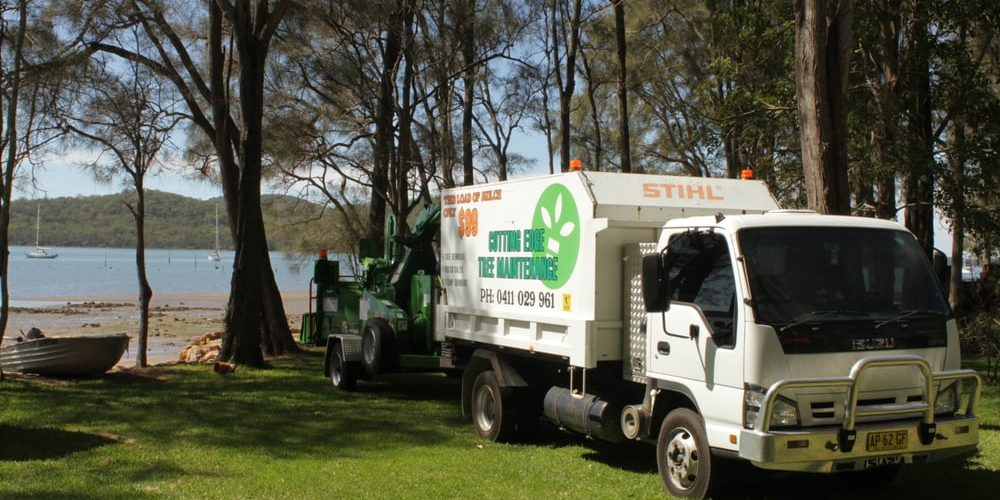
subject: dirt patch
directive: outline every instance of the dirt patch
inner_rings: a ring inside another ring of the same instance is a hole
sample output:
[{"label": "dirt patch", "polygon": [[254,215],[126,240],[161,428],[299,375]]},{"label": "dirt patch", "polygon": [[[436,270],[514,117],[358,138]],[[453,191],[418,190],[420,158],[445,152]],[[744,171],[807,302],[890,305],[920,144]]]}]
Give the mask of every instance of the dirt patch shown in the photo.
[{"label": "dirt patch", "polygon": [[[129,349],[119,363],[119,367],[134,366],[138,347],[139,313],[137,304],[124,297],[109,297],[102,300],[89,297],[82,301],[72,297],[52,297],[47,300],[52,306],[45,307],[11,308],[4,345],[14,341],[20,332],[26,332],[33,327],[41,329],[46,336],[93,335],[108,333],[127,333],[131,338]],[[219,332],[224,330],[223,320],[228,296],[216,295],[154,296],[149,319],[147,361],[151,365],[177,361],[182,348],[192,339],[204,336],[208,332]],[[307,292],[294,292],[282,295],[290,328],[296,333],[303,313],[307,311],[309,296]]]}]

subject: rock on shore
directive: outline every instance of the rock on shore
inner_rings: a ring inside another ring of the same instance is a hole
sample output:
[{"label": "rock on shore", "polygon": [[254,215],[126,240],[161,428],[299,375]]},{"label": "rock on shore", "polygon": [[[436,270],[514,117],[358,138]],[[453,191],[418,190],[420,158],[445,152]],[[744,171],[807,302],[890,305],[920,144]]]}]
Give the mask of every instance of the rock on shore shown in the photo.
[{"label": "rock on shore", "polygon": [[193,339],[180,350],[178,361],[184,363],[212,363],[216,361],[221,348],[223,332],[217,331],[207,333]]}]

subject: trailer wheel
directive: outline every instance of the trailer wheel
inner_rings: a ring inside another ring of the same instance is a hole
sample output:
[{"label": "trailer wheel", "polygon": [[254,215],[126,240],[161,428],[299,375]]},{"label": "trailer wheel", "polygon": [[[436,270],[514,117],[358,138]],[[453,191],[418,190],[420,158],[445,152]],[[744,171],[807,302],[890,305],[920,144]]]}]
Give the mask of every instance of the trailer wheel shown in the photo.
[{"label": "trailer wheel", "polygon": [[510,390],[500,386],[497,380],[496,375],[492,370],[485,370],[478,375],[473,384],[471,407],[473,424],[479,437],[493,441],[502,442],[511,441],[515,432],[516,420],[513,410]]},{"label": "trailer wheel", "polygon": [[350,391],[354,389],[356,385],[358,376],[358,370],[354,363],[344,361],[343,354],[338,350],[330,360],[329,373],[331,381],[336,389],[344,391]]},{"label": "trailer wheel", "polygon": [[374,377],[384,372],[387,364],[385,358],[388,351],[393,341],[393,336],[390,327],[386,321],[380,318],[374,318],[366,321],[362,339],[362,364],[365,370],[370,376]]},{"label": "trailer wheel", "polygon": [[704,428],[703,419],[694,411],[684,408],[679,408],[672,411],[664,418],[657,441],[657,463],[660,476],[665,488],[671,495],[678,496],[702,498],[709,492],[710,482],[721,483],[718,478],[712,478],[712,460]]}]

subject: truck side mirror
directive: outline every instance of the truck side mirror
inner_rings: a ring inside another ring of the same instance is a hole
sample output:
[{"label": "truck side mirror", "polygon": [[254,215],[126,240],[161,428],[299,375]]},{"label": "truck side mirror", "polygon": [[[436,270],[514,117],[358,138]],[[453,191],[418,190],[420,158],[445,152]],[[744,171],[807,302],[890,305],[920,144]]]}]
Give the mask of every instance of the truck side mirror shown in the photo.
[{"label": "truck side mirror", "polygon": [[670,295],[669,284],[664,275],[663,262],[663,255],[660,253],[651,255],[647,255],[642,258],[642,267],[641,276],[643,297],[646,312],[662,312],[669,309],[669,299]]}]

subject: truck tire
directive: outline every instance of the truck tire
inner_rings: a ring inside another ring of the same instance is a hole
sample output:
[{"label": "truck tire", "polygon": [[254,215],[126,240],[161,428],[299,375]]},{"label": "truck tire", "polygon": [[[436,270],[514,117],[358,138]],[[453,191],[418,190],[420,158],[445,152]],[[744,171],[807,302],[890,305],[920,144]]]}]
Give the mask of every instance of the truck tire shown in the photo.
[{"label": "truck tire", "polygon": [[345,361],[342,353],[338,350],[330,360],[329,373],[331,381],[336,389],[344,391],[352,391],[356,386],[358,375],[358,368],[355,363]]},{"label": "truck tire", "polygon": [[514,438],[517,422],[510,390],[499,385],[496,375],[492,370],[485,370],[478,375],[473,384],[471,394],[472,421],[478,435],[485,439],[498,442],[509,442]]},{"label": "truck tire", "polygon": [[686,408],[678,408],[667,414],[662,423],[657,442],[657,463],[660,476],[665,488],[671,495],[687,497],[703,498],[709,493],[710,485],[722,483],[719,477],[712,478],[712,459],[704,427],[703,419],[695,412]]},{"label": "truck tire", "polygon": [[388,364],[386,359],[394,341],[394,337],[388,323],[380,318],[374,318],[366,321],[362,338],[362,365],[369,376],[374,377],[384,372]]}]

